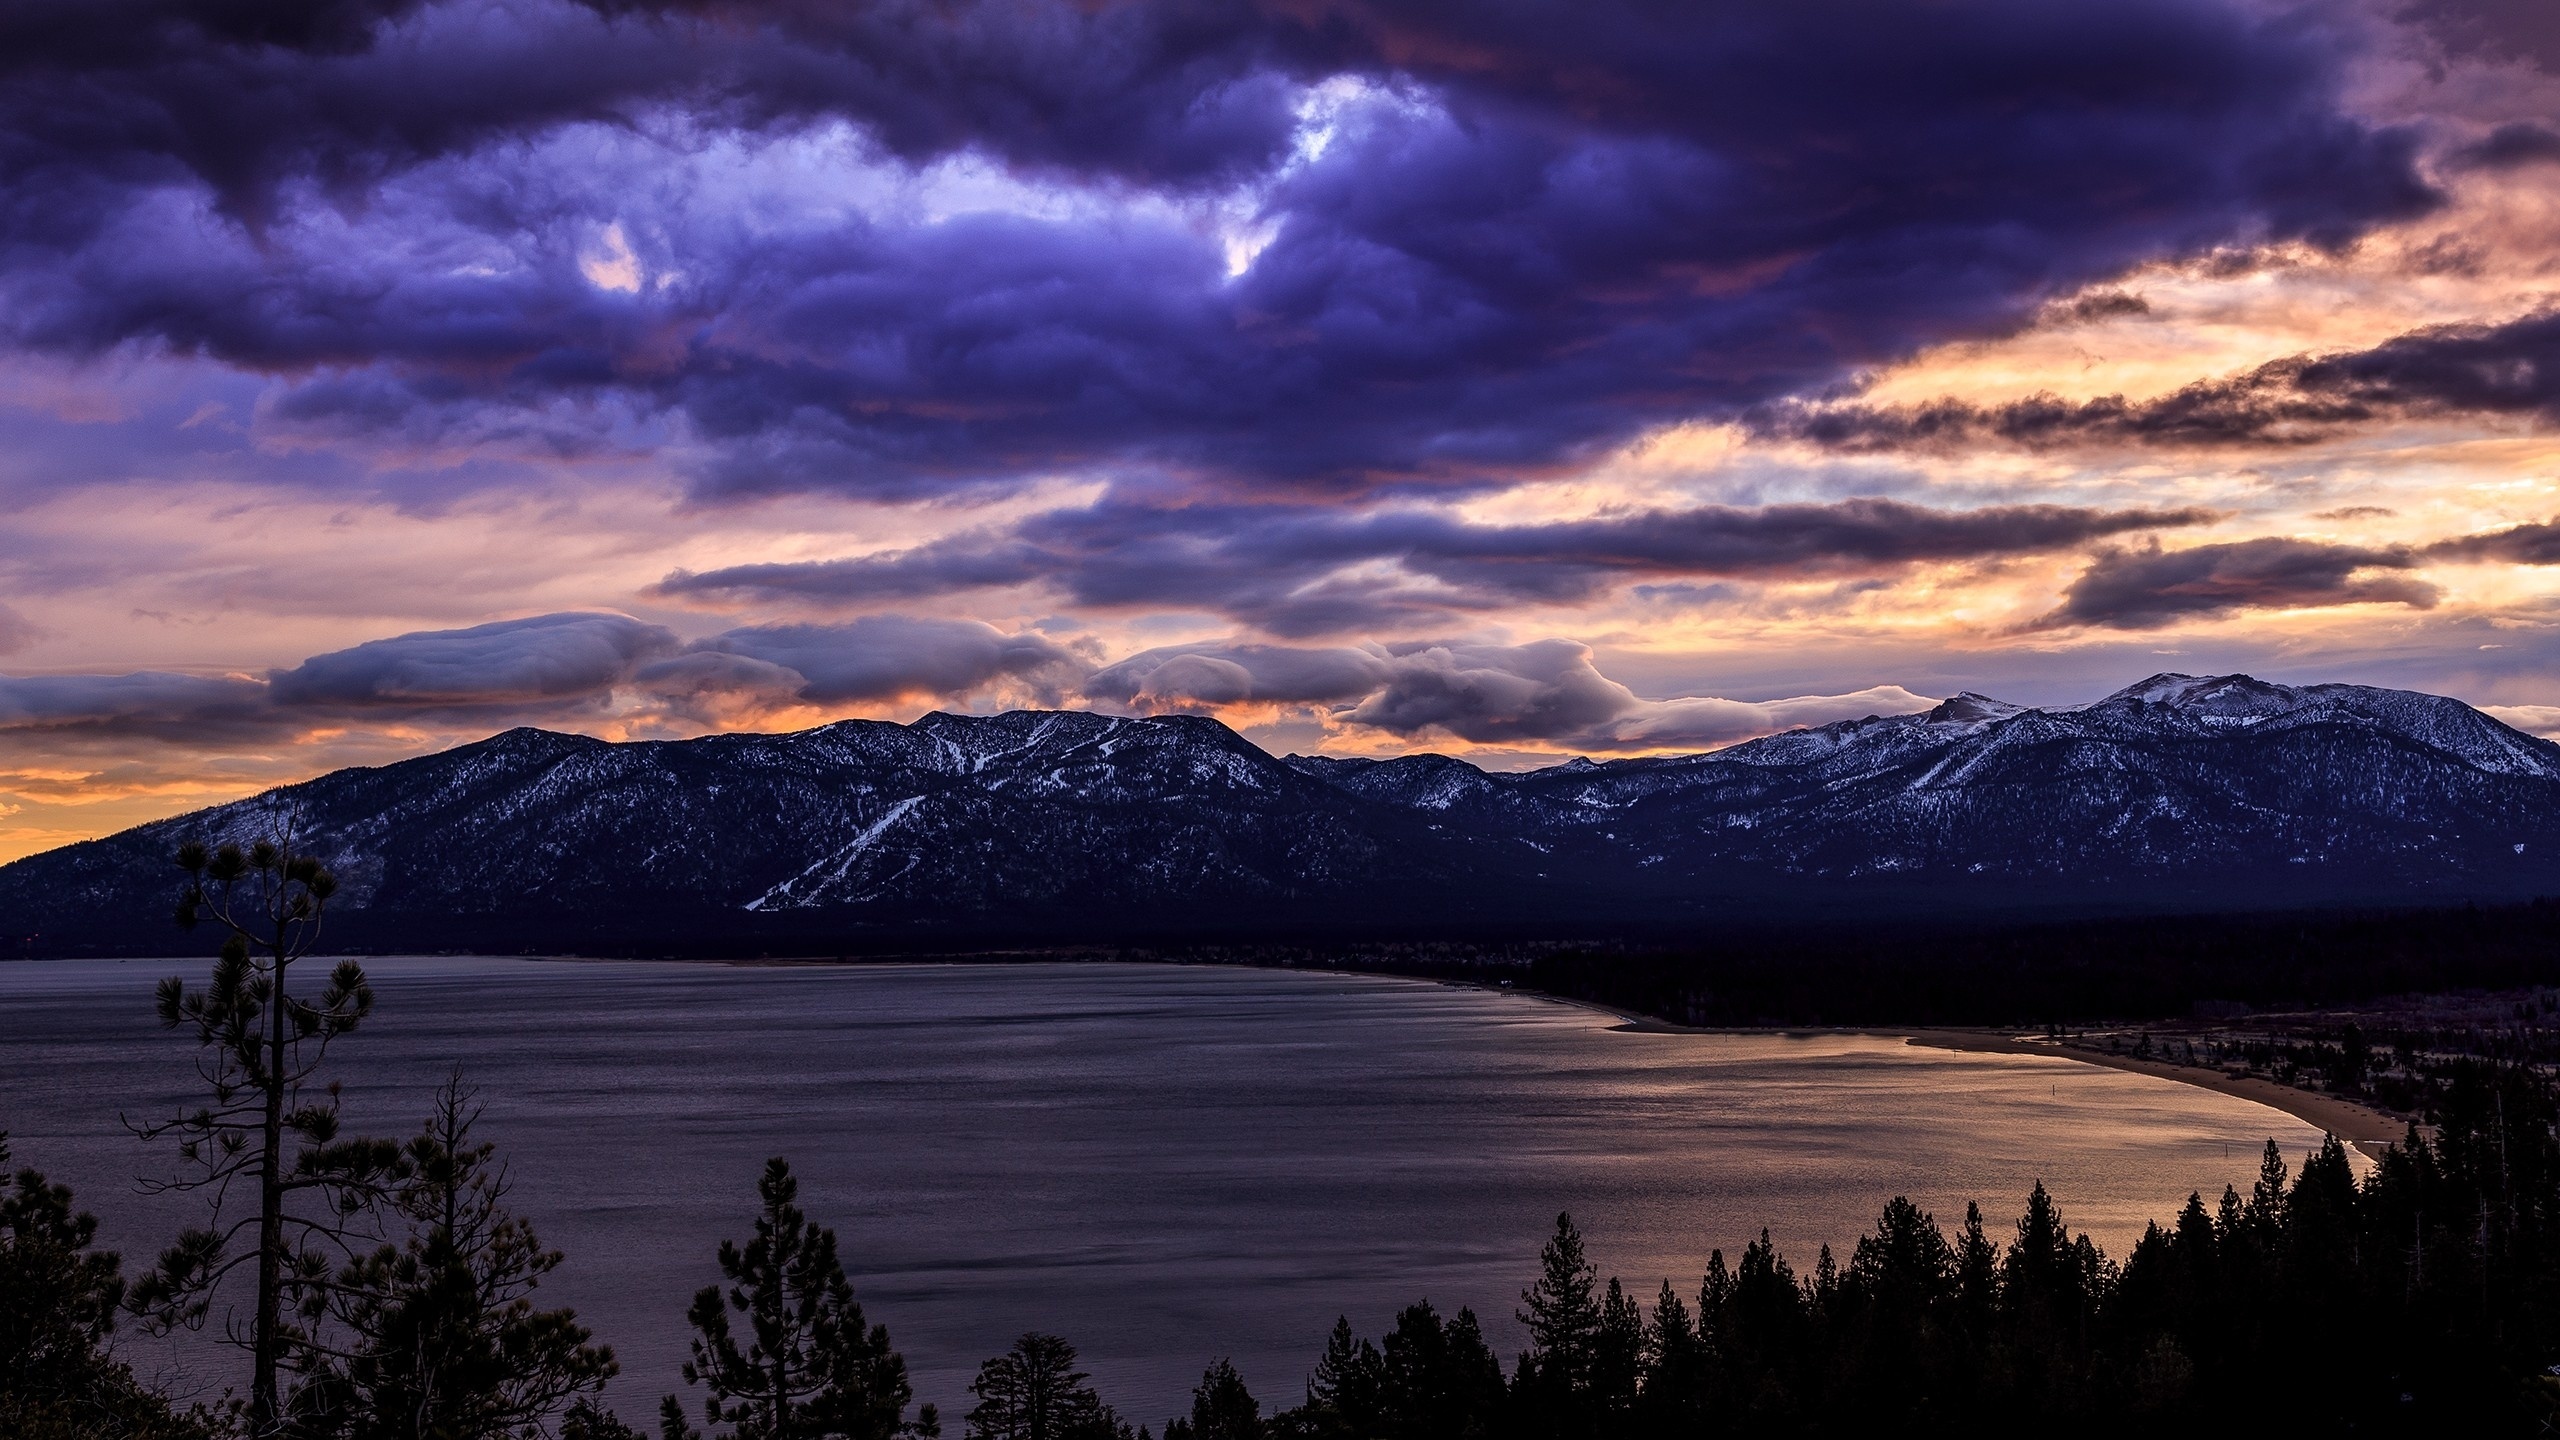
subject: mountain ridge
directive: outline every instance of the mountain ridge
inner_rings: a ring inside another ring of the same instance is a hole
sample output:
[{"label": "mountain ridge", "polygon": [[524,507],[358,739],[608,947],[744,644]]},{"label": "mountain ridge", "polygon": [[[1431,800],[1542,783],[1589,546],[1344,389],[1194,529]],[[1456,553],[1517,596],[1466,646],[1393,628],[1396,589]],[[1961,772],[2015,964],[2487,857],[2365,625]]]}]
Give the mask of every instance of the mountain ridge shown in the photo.
[{"label": "mountain ridge", "polygon": [[638,944],[652,934],[822,941],[974,927],[1056,939],[1170,928],[1249,934],[1294,924],[1692,925],[1792,905],[1973,906],[2060,903],[2190,909],[2230,895],[2256,900],[2507,897],[2560,891],[2560,749],[2450,699],[2415,692],[2162,673],[2080,706],[2030,707],[1963,692],[1924,712],[1795,729],[1716,751],[1490,772],[1433,751],[1385,759],[1271,755],[1213,718],[1037,711],[837,722],[801,732],[618,743],[524,727],[389,766],[352,769],[0,866],[0,912],[18,916],[29,954],[120,947],[149,937],[115,916],[165,912],[166,855],[181,838],[245,841],[285,816],[343,881],[334,921],[364,944],[483,948],[504,942]]}]

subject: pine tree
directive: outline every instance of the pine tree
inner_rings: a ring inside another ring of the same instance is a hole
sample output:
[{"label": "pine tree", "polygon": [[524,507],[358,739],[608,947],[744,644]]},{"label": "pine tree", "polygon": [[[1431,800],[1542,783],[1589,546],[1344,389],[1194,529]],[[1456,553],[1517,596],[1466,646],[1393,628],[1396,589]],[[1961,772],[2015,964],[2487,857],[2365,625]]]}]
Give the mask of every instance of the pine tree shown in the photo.
[{"label": "pine tree", "polygon": [[1384,1361],[1376,1346],[1356,1335],[1346,1317],[1338,1317],[1308,1385],[1307,1400],[1292,1420],[1299,1432],[1314,1437],[1369,1436],[1377,1429]]},{"label": "pine tree", "polygon": [[1708,1355],[1687,1307],[1667,1279],[1661,1285],[1647,1328],[1644,1343],[1644,1378],[1637,1407],[1646,1422],[1638,1428],[1647,1433],[1683,1435],[1697,1430],[1706,1412],[1706,1390],[1709,1378]]},{"label": "pine tree", "polygon": [[2026,1209],[2017,1223],[2015,1238],[2002,1259],[2002,1292],[2013,1320],[2022,1332],[2041,1340],[2078,1339],[2092,1298],[2090,1267],[2095,1251],[2076,1246],[2057,1205],[2040,1181],[2033,1186]]},{"label": "pine tree", "polygon": [[[189,877],[175,914],[182,928],[215,923],[226,935],[208,987],[191,991],[175,976],[160,983],[155,1000],[164,1027],[191,1027],[204,1053],[198,1065],[213,1101],[161,1123],[132,1126],[145,1139],[174,1134],[190,1173],[151,1188],[208,1196],[213,1223],[184,1231],[136,1287],[135,1303],[157,1329],[201,1326],[222,1283],[242,1266],[253,1266],[252,1316],[244,1341],[253,1359],[246,1431],[253,1440],[275,1434],[281,1424],[282,1372],[295,1352],[310,1353],[312,1339],[294,1319],[315,1309],[345,1251],[362,1234],[359,1223],[395,1177],[396,1151],[388,1142],[341,1138],[336,1086],[312,1089],[329,1047],[369,1015],[374,996],[359,964],[340,961],[316,1000],[293,994],[290,969],[316,946],[335,879],[315,857],[294,853],[289,826],[282,839],[208,850],[193,841],[179,847],[177,862]],[[240,1189],[255,1195],[256,1213],[224,1223],[225,1204]]]},{"label": "pine tree", "polygon": [[1915,1416],[1930,1379],[1955,1379],[1953,1375],[1932,1376],[1932,1370],[1948,1370],[1959,1360],[1947,1343],[1956,1293],[1957,1256],[1932,1217],[1902,1196],[1887,1203],[1872,1234],[1860,1238],[1838,1283],[1834,1313],[1835,1342],[1848,1348],[1852,1362],[1841,1382],[1855,1392],[1853,1398],[1877,1416]]},{"label": "pine tree", "polygon": [[573,1403],[563,1415],[558,1429],[558,1440],[643,1440],[642,1434],[590,1398],[583,1397]]},{"label": "pine tree", "polygon": [[1998,1250],[1988,1238],[1978,1203],[1968,1201],[1965,1224],[1955,1248],[1955,1273],[1958,1303],[1968,1328],[1977,1336],[1986,1334],[1999,1305],[2000,1272]]},{"label": "pine tree", "polygon": [[1591,1390],[1602,1316],[1597,1295],[1597,1273],[1585,1254],[1583,1240],[1569,1213],[1558,1214],[1555,1233],[1541,1251],[1542,1275],[1522,1296],[1524,1305],[1517,1317],[1529,1330],[1534,1349],[1523,1360],[1524,1372],[1532,1371],[1559,1395],[1579,1399]]},{"label": "pine tree", "polygon": [[2259,1178],[2254,1183],[2245,1214],[2262,1250],[2272,1254],[2278,1250],[2286,1222],[2288,1194],[2288,1168],[2275,1141],[2271,1137],[2266,1143],[2262,1154]]},{"label": "pine tree", "polygon": [[1373,1429],[1360,1432],[1366,1437],[1392,1437],[1396,1440],[1475,1440],[1493,1433],[1507,1402],[1500,1362],[1485,1341],[1473,1311],[1462,1308],[1453,1319],[1444,1320],[1427,1300],[1401,1310],[1383,1345],[1378,1411]]},{"label": "pine tree", "polygon": [[1163,1440],[1262,1440],[1268,1431],[1259,1405],[1230,1361],[1222,1358],[1209,1367],[1195,1390],[1189,1418],[1169,1419]]},{"label": "pine tree", "polygon": [[[704,1413],[712,1425],[731,1424],[735,1440],[875,1440],[939,1434],[938,1416],[929,1404],[910,1422],[904,1413],[912,1395],[904,1360],[892,1346],[885,1326],[868,1326],[839,1260],[835,1232],[812,1224],[796,1202],[798,1183],[784,1159],[770,1159],[757,1185],[762,1207],[747,1246],[722,1241],[717,1263],[730,1285],[707,1287],[697,1294],[687,1316],[698,1333],[683,1372],[687,1383],[706,1386]],[[694,1434],[672,1395],[661,1410],[667,1440],[687,1440]],[[732,1314],[746,1321],[748,1333],[743,1346],[732,1327]]]},{"label": "pine tree", "polygon": [[[109,1339],[125,1290],[119,1256],[92,1248],[98,1221],[75,1208],[69,1187],[53,1184],[34,1168],[22,1168],[0,1190],[0,1434],[15,1440],[84,1440],[111,1436],[126,1440],[190,1440],[209,1431],[201,1416],[173,1416],[165,1400],[145,1390],[109,1350]],[[0,1133],[0,1173],[5,1173],[10,1156],[6,1133]]]},{"label": "pine tree", "polygon": [[1090,1386],[1084,1373],[1075,1369],[1076,1352],[1063,1338],[1032,1331],[1019,1338],[1005,1355],[986,1360],[970,1387],[978,1402],[965,1417],[965,1440],[1130,1440],[1130,1429]]},{"label": "pine tree", "polygon": [[1824,1243],[1819,1248],[1816,1266],[1807,1289],[1808,1309],[1817,1321],[1828,1321],[1836,1312],[1841,1284],[1839,1269],[1828,1244]]},{"label": "pine tree", "polygon": [[1760,1350],[1782,1350],[1793,1346],[1804,1317],[1805,1296],[1788,1261],[1776,1250],[1765,1227],[1754,1242],[1747,1244],[1734,1276],[1734,1305],[1737,1339],[1745,1346]]},{"label": "pine tree", "polygon": [[1702,1280],[1696,1319],[1702,1349],[1711,1364],[1720,1363],[1730,1356],[1736,1342],[1735,1327],[1734,1281],[1720,1248],[1712,1249]]},{"label": "pine tree", "polygon": [[617,1370],[610,1349],[588,1345],[589,1333],[568,1310],[536,1311],[529,1295],[563,1260],[559,1252],[544,1249],[529,1224],[505,1209],[506,1178],[491,1144],[472,1138],[480,1112],[457,1072],[440,1088],[429,1121],[403,1150],[404,1176],[391,1206],[408,1222],[408,1236],[344,1267],[329,1303],[347,1342],[306,1364],[306,1380],[292,1399],[300,1433],[362,1440],[436,1440],[457,1436],[510,1436],[533,1432],[577,1396],[599,1389]]},{"label": "pine tree", "polygon": [[1893,1324],[1912,1325],[1949,1294],[1955,1282],[1959,1259],[1934,1220],[1905,1197],[1897,1196],[1887,1203],[1871,1236],[1862,1237],[1854,1248],[1844,1284],[1857,1293],[1861,1300],[1894,1317]]},{"label": "pine tree", "polygon": [[1609,1279],[1601,1302],[1599,1323],[1594,1342],[1593,1397],[1596,1410],[1610,1422],[1620,1423],[1633,1411],[1641,1385],[1647,1332],[1641,1310],[1625,1294],[1617,1278]]}]

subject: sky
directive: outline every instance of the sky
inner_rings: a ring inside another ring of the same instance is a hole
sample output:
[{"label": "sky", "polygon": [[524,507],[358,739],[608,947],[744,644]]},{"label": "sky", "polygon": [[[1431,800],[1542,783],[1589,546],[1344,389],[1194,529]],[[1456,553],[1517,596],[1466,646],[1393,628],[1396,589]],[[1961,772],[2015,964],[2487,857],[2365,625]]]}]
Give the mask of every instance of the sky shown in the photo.
[{"label": "sky", "polygon": [[1274,752],[1463,754],[1491,767],[1712,748],[1797,725],[1916,710],[1966,689],[2034,705],[2083,702],[2161,671],[2400,686],[2459,696],[2528,731],[2560,735],[2560,13],[2540,0],[1789,0],[1409,0],[24,0],[0,10],[0,861],[352,764],[382,764],[529,724],[629,740],[1028,706],[1216,714]]}]

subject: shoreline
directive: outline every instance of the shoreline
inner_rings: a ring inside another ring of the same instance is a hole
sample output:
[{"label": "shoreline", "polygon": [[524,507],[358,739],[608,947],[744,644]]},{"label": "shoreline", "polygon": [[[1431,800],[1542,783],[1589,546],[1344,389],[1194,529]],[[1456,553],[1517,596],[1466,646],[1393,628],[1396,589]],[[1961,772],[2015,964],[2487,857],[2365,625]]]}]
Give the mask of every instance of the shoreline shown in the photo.
[{"label": "shoreline", "polygon": [[1579,1008],[1616,1021],[1611,1028],[1624,1033],[1769,1035],[1856,1034],[1888,1036],[1912,1045],[1962,1052],[2044,1056],[2160,1078],[2259,1104],[2321,1129],[2370,1160],[2379,1160],[2384,1151],[2405,1138],[2410,1119],[2354,1100],[2308,1091],[2256,1076],[2233,1077],[2222,1072],[2019,1037],[2000,1031],[1924,1027],[1824,1026],[1796,1027],[1707,1027],[1682,1025],[1648,1016],[1630,1014],[1598,1003],[1536,992],[1508,991]]},{"label": "shoreline", "polygon": [[2404,1138],[2411,1122],[2406,1118],[2351,1099],[2299,1089],[2258,1076],[2232,1076],[2219,1071],[2020,1038],[1993,1031],[1920,1029],[1900,1032],[1909,1044],[1959,1051],[2047,1056],[2167,1079],[2267,1106],[2322,1129],[2370,1159],[2378,1160],[2386,1149]]}]

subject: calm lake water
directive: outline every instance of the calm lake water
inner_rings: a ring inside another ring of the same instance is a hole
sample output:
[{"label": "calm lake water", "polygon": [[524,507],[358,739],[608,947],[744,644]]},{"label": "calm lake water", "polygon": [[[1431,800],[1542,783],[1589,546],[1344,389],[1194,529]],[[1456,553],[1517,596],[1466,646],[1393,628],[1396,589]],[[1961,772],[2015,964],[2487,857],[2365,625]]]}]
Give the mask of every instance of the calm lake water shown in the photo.
[{"label": "calm lake water", "polygon": [[[954,1424],[976,1363],[1028,1328],[1064,1333],[1124,1414],[1160,1425],[1213,1357],[1232,1356],[1265,1402],[1293,1402],[1336,1314],[1374,1335],[1410,1300],[1474,1307],[1506,1354],[1520,1343],[1512,1312],[1558,1209],[1574,1211],[1599,1263],[1648,1300],[1664,1276],[1692,1294],[1712,1247],[1733,1255],[1763,1224],[1802,1271],[1825,1241],[1844,1251],[1892,1194],[1908,1194],[1953,1227],[1972,1198],[2003,1234],[2038,1177],[2112,1255],[2194,1191],[2247,1182],[2269,1136],[2298,1160],[2320,1137],[2280,1112],[2175,1083],[2045,1057],[1954,1054],[1881,1036],[1653,1035],[1616,1030],[1610,1016],[1522,996],[1384,978],[1213,968],[1067,964],[807,968],[427,958],[372,961],[377,1015],[338,1052],[351,1128],[406,1135],[449,1066],[464,1065],[512,1169],[513,1201],[569,1259],[540,1296],[574,1306],[624,1361],[611,1399],[636,1422],[679,1382],[688,1296],[713,1279],[716,1241],[747,1234],[755,1173],[768,1155],[791,1158],[813,1216],[837,1229],[860,1295]],[[175,1159],[124,1134],[117,1115],[160,1116],[187,1094],[193,1045],[151,1019],[153,981],[205,963],[129,961],[0,964],[0,1118],[18,1158],[73,1184],[130,1263],[154,1253],[185,1215],[132,1185]],[[204,1353],[135,1345],[140,1367],[202,1385],[227,1373]]]}]

